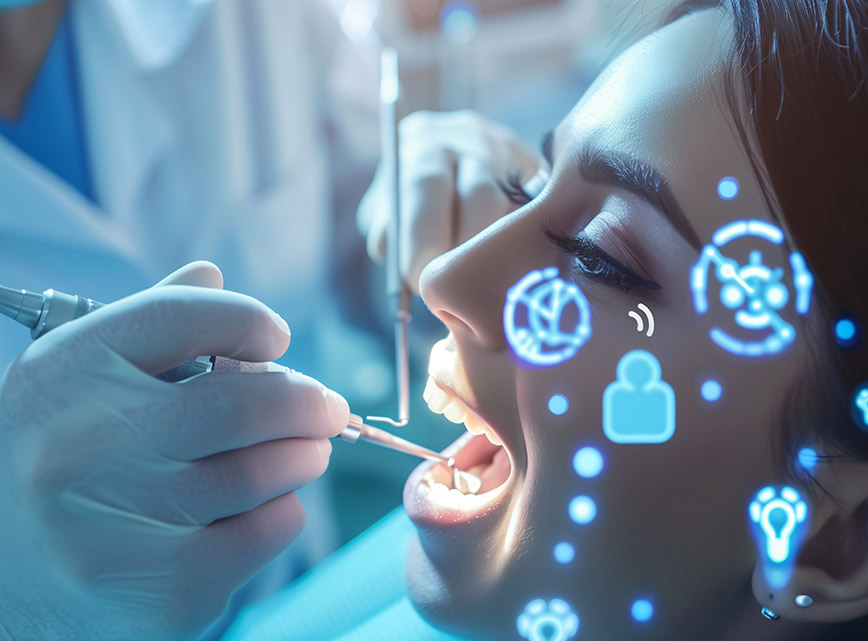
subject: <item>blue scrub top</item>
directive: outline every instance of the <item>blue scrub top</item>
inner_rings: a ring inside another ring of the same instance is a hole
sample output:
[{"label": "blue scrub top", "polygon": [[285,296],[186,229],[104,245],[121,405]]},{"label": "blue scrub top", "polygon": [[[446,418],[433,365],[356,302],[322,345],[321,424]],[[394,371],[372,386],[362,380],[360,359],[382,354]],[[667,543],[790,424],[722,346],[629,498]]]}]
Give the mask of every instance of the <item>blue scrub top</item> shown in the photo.
[{"label": "blue scrub top", "polygon": [[16,119],[11,121],[0,118],[0,135],[84,196],[92,201],[92,190],[82,118],[80,97],[69,12],[66,8],[25,101],[22,111]]},{"label": "blue scrub top", "polygon": [[402,508],[398,508],[285,589],[262,603],[250,605],[243,609],[221,641],[461,641],[469,640],[444,633],[430,626],[414,610],[408,598],[404,580],[404,560],[408,544],[415,530]]}]

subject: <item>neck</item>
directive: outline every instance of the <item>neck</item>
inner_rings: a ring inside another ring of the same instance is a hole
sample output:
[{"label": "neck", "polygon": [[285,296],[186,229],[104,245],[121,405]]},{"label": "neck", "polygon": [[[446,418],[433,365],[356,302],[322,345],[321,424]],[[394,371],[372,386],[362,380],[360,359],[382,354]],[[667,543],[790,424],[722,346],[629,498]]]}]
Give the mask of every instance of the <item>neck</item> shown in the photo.
[{"label": "neck", "polygon": [[20,114],[43,59],[55,33],[66,4],[66,0],[44,0],[38,3],[0,12],[0,117],[13,121]]}]

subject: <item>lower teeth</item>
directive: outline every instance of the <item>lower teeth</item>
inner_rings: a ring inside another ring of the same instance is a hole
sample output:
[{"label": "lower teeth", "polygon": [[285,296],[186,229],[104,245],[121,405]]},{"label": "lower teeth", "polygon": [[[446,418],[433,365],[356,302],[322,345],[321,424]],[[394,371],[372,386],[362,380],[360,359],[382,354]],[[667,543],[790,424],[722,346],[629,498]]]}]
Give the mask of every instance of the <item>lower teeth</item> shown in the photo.
[{"label": "lower teeth", "polygon": [[457,468],[453,468],[453,488],[465,494],[476,494],[479,490],[481,486],[481,479],[477,476],[469,472],[460,470]]}]

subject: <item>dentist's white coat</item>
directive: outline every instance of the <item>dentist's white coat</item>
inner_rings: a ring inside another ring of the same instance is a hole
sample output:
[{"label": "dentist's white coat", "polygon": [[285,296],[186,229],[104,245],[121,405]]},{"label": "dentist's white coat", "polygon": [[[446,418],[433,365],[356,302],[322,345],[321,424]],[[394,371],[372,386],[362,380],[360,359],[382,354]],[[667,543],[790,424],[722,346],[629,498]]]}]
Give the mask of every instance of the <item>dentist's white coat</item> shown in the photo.
[{"label": "dentist's white coat", "polygon": [[[70,0],[88,157],[96,206],[0,137],[0,284],[40,291],[50,287],[109,301],[148,286],[188,261],[208,258],[222,267],[228,287],[259,297],[287,318],[298,340],[305,340],[299,329],[311,321],[324,294],[333,244],[333,200],[344,198],[351,209],[345,225],[354,232],[352,193],[361,194],[373,170],[377,152],[377,44],[374,37],[351,43],[325,0]],[[28,332],[11,321],[0,319],[0,373],[30,341]],[[328,551],[329,536],[311,520],[294,547],[310,560]],[[260,574],[257,592],[268,592],[267,577]]]},{"label": "dentist's white coat", "polygon": [[[96,206],[0,138],[0,284],[37,290],[50,287],[109,300],[147,286],[191,259],[209,259],[221,266],[228,287],[258,296],[285,316],[295,331],[311,319],[326,283],[333,244],[333,200],[364,189],[377,154],[377,44],[373,36],[352,43],[341,30],[329,0],[70,0],[87,148]],[[23,328],[4,323],[0,329],[0,369],[30,341]]]}]

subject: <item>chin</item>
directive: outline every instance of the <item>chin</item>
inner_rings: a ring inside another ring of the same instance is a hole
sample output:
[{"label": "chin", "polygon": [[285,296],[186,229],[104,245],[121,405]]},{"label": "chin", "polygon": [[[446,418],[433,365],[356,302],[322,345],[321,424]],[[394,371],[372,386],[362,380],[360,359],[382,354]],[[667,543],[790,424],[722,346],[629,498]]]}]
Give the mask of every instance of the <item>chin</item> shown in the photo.
[{"label": "chin", "polygon": [[452,634],[480,641],[501,641],[516,637],[515,620],[519,599],[503,593],[508,581],[502,581],[496,586],[482,587],[475,584],[475,578],[472,574],[446,577],[433,565],[424,551],[418,537],[413,537],[407,553],[405,575],[410,601],[419,614],[432,626]]}]

